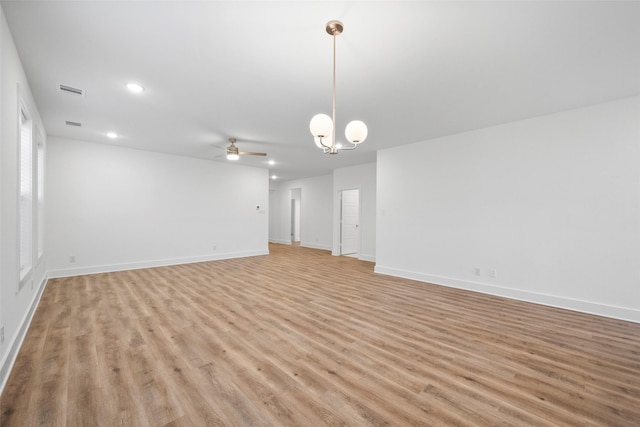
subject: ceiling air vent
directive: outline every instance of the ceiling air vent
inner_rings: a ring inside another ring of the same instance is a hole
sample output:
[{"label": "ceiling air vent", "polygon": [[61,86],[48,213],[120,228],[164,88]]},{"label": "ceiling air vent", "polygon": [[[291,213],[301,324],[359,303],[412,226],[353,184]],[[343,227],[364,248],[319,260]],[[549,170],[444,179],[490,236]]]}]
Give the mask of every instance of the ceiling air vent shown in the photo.
[{"label": "ceiling air vent", "polygon": [[60,91],[66,93],[78,96],[84,97],[86,92],[82,89],[76,88],[69,86],[61,84],[59,86]]},{"label": "ceiling air vent", "polygon": [[69,121],[65,121],[65,124],[69,126],[81,127],[83,125],[79,122]]}]

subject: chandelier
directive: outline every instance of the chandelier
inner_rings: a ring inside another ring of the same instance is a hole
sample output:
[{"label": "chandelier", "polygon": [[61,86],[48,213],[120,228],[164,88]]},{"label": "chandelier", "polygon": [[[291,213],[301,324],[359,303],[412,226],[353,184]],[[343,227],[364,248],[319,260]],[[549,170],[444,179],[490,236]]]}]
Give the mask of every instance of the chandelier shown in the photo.
[{"label": "chandelier", "polygon": [[342,33],[343,29],[342,21],[333,20],[326,23],[326,32],[333,37],[333,83],[332,106],[332,118],[325,114],[317,114],[310,120],[310,131],[314,138],[315,143],[324,153],[337,154],[339,150],[351,150],[366,139],[368,131],[365,123],[358,120],[351,121],[345,128],[345,134],[346,138],[353,146],[347,147],[337,144],[335,136],[336,108],[336,36]]}]

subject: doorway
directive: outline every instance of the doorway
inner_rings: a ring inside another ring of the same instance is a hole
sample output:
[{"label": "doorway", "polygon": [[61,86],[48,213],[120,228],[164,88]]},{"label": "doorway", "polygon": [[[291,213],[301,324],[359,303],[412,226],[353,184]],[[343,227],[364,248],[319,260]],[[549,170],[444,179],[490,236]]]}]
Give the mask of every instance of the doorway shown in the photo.
[{"label": "doorway", "polygon": [[340,193],[340,255],[344,255],[357,256],[359,252],[359,230],[360,214],[359,210],[360,204],[360,198],[359,189],[352,189],[350,190],[342,190]]},{"label": "doorway", "polygon": [[290,189],[290,240],[291,244],[295,244],[300,242],[300,222],[301,200],[301,188]]}]

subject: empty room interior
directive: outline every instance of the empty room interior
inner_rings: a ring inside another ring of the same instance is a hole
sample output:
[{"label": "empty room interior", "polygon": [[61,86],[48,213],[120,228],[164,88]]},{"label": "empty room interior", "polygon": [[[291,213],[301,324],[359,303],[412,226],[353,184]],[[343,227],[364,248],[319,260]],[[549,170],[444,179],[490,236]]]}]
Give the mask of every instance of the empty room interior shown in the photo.
[{"label": "empty room interior", "polygon": [[0,426],[107,426],[447,426],[451,425],[640,426],[640,1],[12,1],[2,0],[0,14]]}]

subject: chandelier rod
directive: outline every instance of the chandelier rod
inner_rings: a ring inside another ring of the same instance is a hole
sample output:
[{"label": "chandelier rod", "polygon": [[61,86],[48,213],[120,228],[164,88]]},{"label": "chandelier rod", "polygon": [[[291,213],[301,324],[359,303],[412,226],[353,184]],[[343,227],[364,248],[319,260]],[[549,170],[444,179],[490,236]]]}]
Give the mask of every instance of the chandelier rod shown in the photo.
[{"label": "chandelier rod", "polygon": [[[343,29],[343,25],[340,21],[332,20],[327,23],[326,28],[326,32],[333,37],[332,90],[332,118],[325,114],[316,114],[310,121],[310,129],[311,133],[314,137],[316,145],[323,150],[324,153],[337,154],[339,150],[353,150],[366,139],[367,133],[367,128],[365,123],[359,120],[353,120],[345,127],[345,135],[351,146],[346,147],[337,144],[336,137],[336,120],[337,64],[337,47],[336,36],[342,33]],[[325,140],[331,138],[330,142]]]},{"label": "chandelier rod", "polygon": [[333,40],[333,94],[332,117],[333,122],[332,137],[332,144],[330,150],[332,154],[337,153],[337,149],[336,144],[337,144],[336,137],[336,37],[337,35],[335,29],[332,34]]}]

